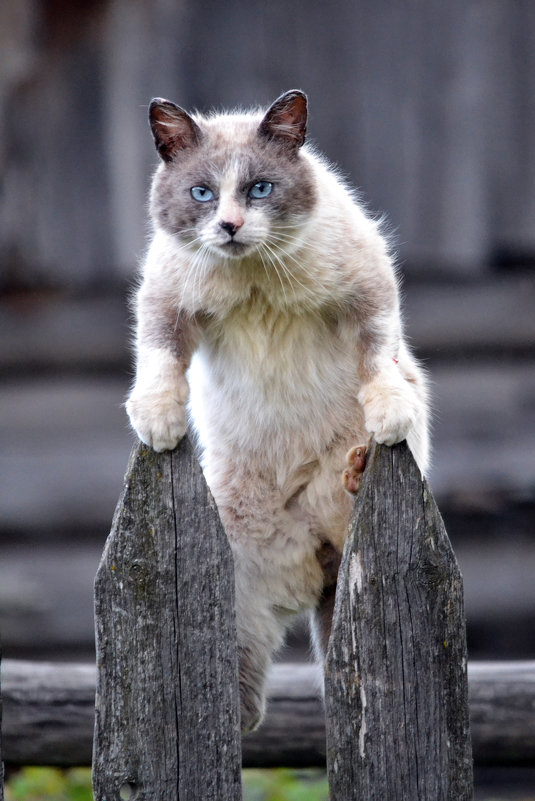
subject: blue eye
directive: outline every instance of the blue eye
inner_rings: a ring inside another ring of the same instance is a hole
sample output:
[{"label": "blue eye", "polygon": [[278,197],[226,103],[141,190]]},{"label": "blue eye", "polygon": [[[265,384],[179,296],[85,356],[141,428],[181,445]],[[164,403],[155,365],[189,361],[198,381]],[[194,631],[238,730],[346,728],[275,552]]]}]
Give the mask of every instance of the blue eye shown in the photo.
[{"label": "blue eye", "polygon": [[201,202],[206,202],[210,201],[214,199],[214,192],[207,187],[203,186],[193,186],[190,191],[192,196],[196,201]]},{"label": "blue eye", "polygon": [[270,182],[264,181],[260,181],[253,185],[250,189],[248,194],[251,198],[258,199],[262,199],[266,197],[271,194],[274,185]]}]

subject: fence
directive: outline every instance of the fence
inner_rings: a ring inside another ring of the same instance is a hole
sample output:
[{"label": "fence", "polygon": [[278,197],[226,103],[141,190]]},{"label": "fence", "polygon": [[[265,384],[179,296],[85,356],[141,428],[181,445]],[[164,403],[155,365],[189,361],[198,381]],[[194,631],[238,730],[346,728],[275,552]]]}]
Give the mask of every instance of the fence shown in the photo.
[{"label": "fence", "polygon": [[[134,455],[96,580],[97,665],[94,783],[96,799],[237,799],[241,797],[237,651],[233,607],[233,568],[230,548],[191,445],[186,439],[174,453],[158,455],[140,445]],[[471,797],[471,755],[468,724],[466,653],[462,590],[459,572],[436,507],[406,446],[373,449],[341,568],[334,628],[326,663],[327,763],[332,801],[360,798],[462,799]]]},{"label": "fence", "polygon": [[[240,742],[231,555],[221,524],[189,442],[185,439],[173,454],[157,454],[140,446],[133,454],[112,529],[97,576],[97,695],[93,766],[96,799],[241,799],[240,768],[244,765],[314,765],[327,761],[332,801],[360,798],[469,799],[472,788],[465,643],[461,579],[436,506],[405,445],[374,448],[363,480],[341,569],[332,640],[326,664],[326,717],[322,711],[310,666],[275,667],[270,686],[270,711],[262,729]],[[95,670],[88,666],[39,665],[6,661],[3,672],[4,726],[4,760],[13,764],[86,764],[90,759]],[[522,763],[534,757],[535,727],[531,710],[535,696],[535,665],[474,666],[470,672],[470,699],[476,760]]]}]

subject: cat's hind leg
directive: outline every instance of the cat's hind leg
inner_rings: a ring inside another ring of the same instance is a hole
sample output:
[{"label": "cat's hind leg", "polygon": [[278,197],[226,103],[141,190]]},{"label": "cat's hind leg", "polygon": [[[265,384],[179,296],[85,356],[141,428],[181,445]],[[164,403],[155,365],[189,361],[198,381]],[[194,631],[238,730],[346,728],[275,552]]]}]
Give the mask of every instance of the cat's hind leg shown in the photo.
[{"label": "cat's hind leg", "polygon": [[342,477],[342,481],[344,488],[349,494],[353,495],[357,493],[360,485],[360,481],[364,471],[366,464],[367,446],[363,445],[358,445],[350,449],[346,456],[346,461],[348,466],[343,472]]},{"label": "cat's hind leg", "polygon": [[258,608],[258,603],[250,605],[248,614],[239,609],[240,605],[238,602],[238,616],[237,620],[238,632],[239,685],[240,695],[241,729],[243,735],[256,729],[263,720],[266,704],[266,679],[273,655],[282,645],[287,623],[277,620],[277,616],[266,609],[264,615]]},{"label": "cat's hind leg", "polygon": [[[330,542],[324,542],[316,553],[323,575],[323,589],[318,603],[311,613],[310,622],[312,641],[317,661],[322,664],[326,655],[332,627],[338,572],[342,556],[339,550]],[[367,446],[363,445],[358,445],[351,448],[347,453],[345,458],[347,465],[342,474],[342,484],[347,493],[352,496],[358,492],[361,478],[364,472],[366,464]]]},{"label": "cat's hind leg", "polygon": [[239,673],[240,707],[241,729],[242,734],[246,734],[256,729],[264,717],[266,701],[265,696],[265,679],[270,660],[268,654],[250,645],[238,645]]},{"label": "cat's hind leg", "polygon": [[[302,492],[295,494],[296,487],[285,485],[282,490],[272,473],[267,471],[260,458],[253,455],[241,464],[242,455],[238,453],[211,460],[207,477],[232,549],[234,561],[235,593],[241,703],[241,726],[244,733],[255,729],[261,722],[265,710],[266,677],[273,656],[282,645],[287,628],[300,612],[315,605],[325,581],[315,552],[321,543],[316,532],[318,528],[308,509],[302,509],[300,503]],[[338,479],[336,483],[339,496],[345,497]],[[339,477],[343,461],[338,460],[338,471],[332,475]]]},{"label": "cat's hind leg", "polygon": [[331,543],[325,542],[317,552],[317,557],[323,571],[324,581],[323,591],[317,605],[310,613],[310,626],[312,643],[317,663],[322,664],[326,656],[332,625],[338,573],[341,560],[341,555]]},{"label": "cat's hind leg", "polygon": [[264,716],[266,704],[266,680],[273,656],[283,644],[286,629],[294,616],[277,607],[270,592],[269,582],[255,563],[247,558],[247,550],[238,548],[234,550],[236,589],[236,623],[237,627],[239,683],[241,712],[241,730],[243,734],[253,731],[260,725]]}]

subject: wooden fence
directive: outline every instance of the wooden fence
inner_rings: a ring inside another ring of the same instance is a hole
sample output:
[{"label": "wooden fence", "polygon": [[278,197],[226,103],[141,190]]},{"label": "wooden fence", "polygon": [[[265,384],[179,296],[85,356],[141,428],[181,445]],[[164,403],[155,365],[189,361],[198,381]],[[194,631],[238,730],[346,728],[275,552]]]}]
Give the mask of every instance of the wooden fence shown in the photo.
[{"label": "wooden fence", "polygon": [[[241,798],[241,748],[231,552],[213,502],[189,441],[185,439],[174,453],[161,455],[141,446],[134,453],[96,581],[97,663],[96,723],[93,767],[95,799],[237,799]],[[362,798],[439,799],[461,801],[472,796],[472,762],[469,732],[464,612],[460,574],[434,501],[405,444],[392,449],[372,448],[341,568],[333,634],[326,662],[326,713],[327,763],[332,801]]]},{"label": "wooden fence", "polygon": [[[461,577],[436,506],[405,444],[390,448],[374,446],[361,486],[340,572],[333,632],[325,672],[325,717],[310,666],[276,666],[271,679],[268,719],[257,733],[240,740],[231,553],[213,502],[188,439],[172,453],[157,454],[141,446],[134,451],[96,582],[97,648],[94,783],[96,800],[241,799],[241,765],[316,765],[326,760],[332,801],[397,798],[409,801],[468,799],[472,797],[472,758],[468,722],[468,681]],[[4,759],[11,764],[83,764],[89,761],[95,669],[88,666],[39,665],[6,661],[4,668]],[[470,672],[470,704],[477,762],[523,763],[535,753],[535,726],[531,710],[535,697],[535,665],[473,666]]]}]

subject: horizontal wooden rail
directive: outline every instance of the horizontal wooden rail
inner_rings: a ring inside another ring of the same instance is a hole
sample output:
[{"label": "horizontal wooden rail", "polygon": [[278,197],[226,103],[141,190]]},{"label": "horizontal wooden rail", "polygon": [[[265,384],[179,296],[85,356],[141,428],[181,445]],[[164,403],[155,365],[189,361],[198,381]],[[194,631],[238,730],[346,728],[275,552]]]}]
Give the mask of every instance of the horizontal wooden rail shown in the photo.
[{"label": "horizontal wooden rail", "polygon": [[[2,664],[3,733],[3,759],[9,765],[91,765],[96,670],[93,665],[32,662],[6,659]],[[535,661],[471,663],[468,669],[471,724],[474,756],[476,765],[533,765],[535,758]],[[319,695],[318,673],[314,665],[292,664],[276,664],[270,678],[269,707],[265,722],[259,731],[243,739],[243,767],[325,766],[325,732],[323,708]]]}]

